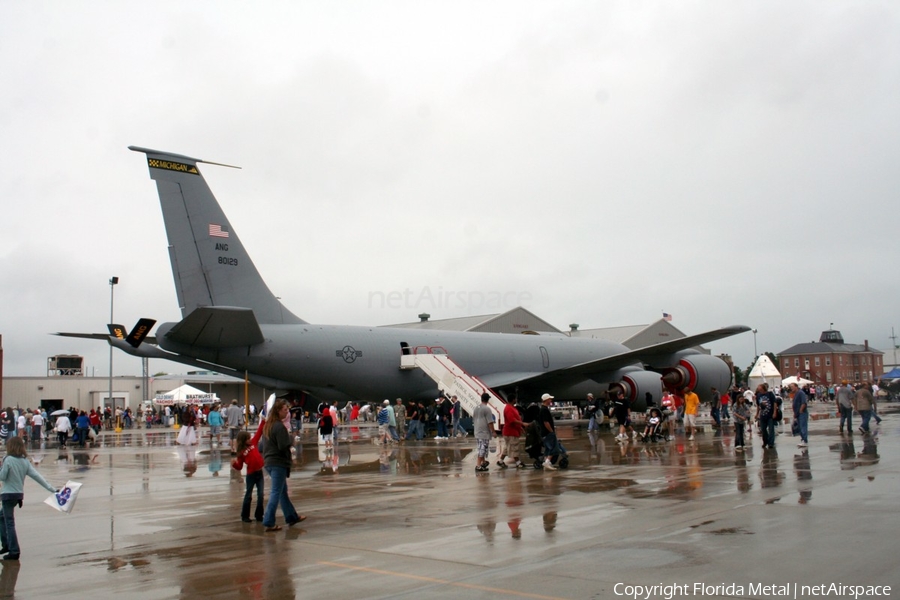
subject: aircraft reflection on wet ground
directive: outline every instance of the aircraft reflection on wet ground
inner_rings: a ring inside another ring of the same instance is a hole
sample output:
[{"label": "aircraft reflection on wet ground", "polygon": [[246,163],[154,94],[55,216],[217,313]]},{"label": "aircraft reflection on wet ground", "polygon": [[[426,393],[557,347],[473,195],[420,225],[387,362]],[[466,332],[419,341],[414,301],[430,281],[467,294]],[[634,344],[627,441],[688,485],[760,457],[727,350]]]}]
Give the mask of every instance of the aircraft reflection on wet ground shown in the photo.
[{"label": "aircraft reflection on wet ground", "polygon": [[[415,597],[607,597],[615,581],[659,581],[661,577],[720,582],[735,568],[726,558],[738,543],[748,566],[768,562],[767,577],[785,581],[794,572],[770,557],[772,544],[811,566],[824,563],[838,565],[832,577],[891,582],[893,566],[887,557],[900,530],[894,500],[900,488],[896,416],[886,414],[881,436],[841,438],[833,423],[813,422],[808,450],[797,449],[789,436],[778,436],[778,449],[763,451],[758,444],[743,455],[734,451],[731,430],[658,444],[617,444],[609,432],[588,435],[577,430],[565,439],[572,465],[567,471],[501,470],[492,463],[489,474],[474,473],[474,440],[421,441],[383,448],[373,443],[374,428],[347,429],[353,440],[338,442],[335,460],[322,461],[311,432],[300,439],[290,481],[291,496],[307,522],[269,535],[257,523],[242,524],[238,517],[244,490],[243,477],[231,468],[228,446],[179,448],[170,429],[104,434],[99,448],[34,448],[30,452],[44,476],[56,485],[72,478],[84,484],[73,516],[62,516],[39,505],[43,494],[30,487],[16,521],[24,542],[21,566],[0,565],[0,593],[37,597],[48,586],[129,594],[135,598],[282,598],[324,596],[331,598]],[[847,562],[838,545],[818,541],[848,539],[862,535],[868,551]],[[860,519],[833,519],[833,511],[851,508]]]}]

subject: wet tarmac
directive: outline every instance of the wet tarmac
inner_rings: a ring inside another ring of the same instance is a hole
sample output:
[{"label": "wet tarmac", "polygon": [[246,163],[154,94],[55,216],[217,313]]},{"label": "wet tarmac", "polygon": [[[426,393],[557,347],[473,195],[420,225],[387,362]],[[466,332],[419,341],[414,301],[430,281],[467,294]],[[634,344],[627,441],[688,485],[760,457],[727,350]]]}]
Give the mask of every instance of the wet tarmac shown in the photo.
[{"label": "wet tarmac", "polygon": [[[493,462],[489,473],[474,473],[473,439],[413,442],[384,450],[372,443],[372,427],[346,428],[334,459],[322,463],[311,433],[304,434],[289,482],[291,496],[306,522],[276,533],[265,533],[260,524],[239,521],[244,481],[230,469],[231,452],[211,449],[208,441],[195,450],[176,447],[171,429],[102,434],[100,448],[31,449],[40,471],[54,485],[71,479],[84,483],[72,515],[64,515],[43,504],[46,492],[32,482],[26,484],[25,506],[15,512],[22,553],[20,563],[5,561],[0,566],[0,598],[47,598],[73,594],[95,598],[126,597],[130,600],[176,598],[630,598],[638,591],[625,586],[690,586],[675,597],[754,598],[780,597],[759,585],[789,586],[789,596],[806,597],[801,586],[830,584],[900,588],[895,562],[900,532],[897,503],[900,490],[900,414],[886,411],[877,436],[839,436],[834,418],[810,421],[810,448],[801,451],[789,434],[779,436],[776,449],[763,451],[758,436],[745,454],[735,453],[731,428],[658,444],[617,444],[609,432],[590,435],[577,429],[564,441],[572,461],[568,471],[500,470]],[[674,590],[661,587],[639,597],[664,598]]]}]

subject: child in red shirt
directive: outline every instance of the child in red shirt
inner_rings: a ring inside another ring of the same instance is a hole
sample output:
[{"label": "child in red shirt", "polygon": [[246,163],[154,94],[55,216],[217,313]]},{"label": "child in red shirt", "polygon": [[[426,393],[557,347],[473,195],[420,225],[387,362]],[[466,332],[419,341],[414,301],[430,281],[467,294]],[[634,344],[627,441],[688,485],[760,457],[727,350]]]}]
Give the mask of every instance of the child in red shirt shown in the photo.
[{"label": "child in red shirt", "polygon": [[236,446],[236,457],[232,462],[232,467],[239,472],[246,463],[247,473],[245,478],[246,488],[241,511],[241,521],[246,522],[252,522],[249,517],[254,486],[257,492],[257,503],[254,517],[257,522],[262,522],[264,509],[263,498],[263,485],[264,481],[263,474],[264,459],[256,447],[262,434],[265,419],[261,417],[258,429],[252,438],[248,432],[242,431],[238,434]]}]

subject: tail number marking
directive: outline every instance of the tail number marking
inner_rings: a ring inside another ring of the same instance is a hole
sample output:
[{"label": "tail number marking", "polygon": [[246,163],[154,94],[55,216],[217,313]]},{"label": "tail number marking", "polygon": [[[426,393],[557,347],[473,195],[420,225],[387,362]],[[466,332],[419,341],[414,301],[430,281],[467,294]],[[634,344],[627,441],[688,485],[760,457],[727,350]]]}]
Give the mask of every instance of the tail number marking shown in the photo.
[{"label": "tail number marking", "polygon": [[218,259],[218,263],[222,265],[233,266],[238,266],[238,259],[229,257],[219,256]]}]

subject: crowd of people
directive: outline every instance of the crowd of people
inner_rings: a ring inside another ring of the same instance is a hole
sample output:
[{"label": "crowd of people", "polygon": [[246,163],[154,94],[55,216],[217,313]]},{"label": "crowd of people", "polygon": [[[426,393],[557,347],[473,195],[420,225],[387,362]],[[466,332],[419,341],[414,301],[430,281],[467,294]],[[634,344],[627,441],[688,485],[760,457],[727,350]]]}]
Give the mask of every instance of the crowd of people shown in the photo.
[{"label": "crowd of people", "polygon": [[531,459],[534,468],[553,470],[569,466],[565,449],[559,441],[551,406],[555,397],[545,393],[540,401],[525,405],[519,403],[514,395],[500,401],[504,404],[502,412],[498,413],[490,407],[490,395],[482,394],[480,406],[476,406],[471,415],[467,417],[458,396],[440,396],[428,407],[421,401],[404,402],[398,397],[393,405],[387,398],[375,413],[375,422],[378,427],[378,442],[384,446],[404,442],[413,438],[418,441],[424,439],[431,430],[435,431],[434,439],[438,441],[466,437],[470,435],[463,422],[471,417],[471,426],[476,446],[476,472],[484,472],[490,469],[488,456],[495,446],[498,459],[495,465],[502,470],[511,467],[526,468],[525,454]]},{"label": "crowd of people", "polygon": [[[808,447],[809,406],[817,397],[820,402],[835,402],[835,415],[840,417],[839,433],[849,435],[853,435],[852,414],[858,414],[862,422],[858,429],[859,433],[871,434],[871,421],[880,422],[876,407],[877,387],[867,383],[860,383],[853,387],[844,379],[838,386],[817,389],[815,385],[802,386],[797,383],[771,388],[767,383],[760,383],[752,390],[746,387],[735,386],[721,394],[715,387],[711,388],[711,401],[703,409],[698,395],[687,387],[677,393],[665,390],[659,406],[655,406],[650,395],[646,398],[645,429],[640,435],[632,425],[632,411],[621,390],[611,395],[605,393],[596,399],[592,394],[588,395],[584,416],[589,419],[588,430],[597,430],[608,414],[610,427],[619,430],[615,438],[619,443],[659,441],[673,441],[678,428],[682,428],[688,441],[693,441],[698,428],[697,422],[702,410],[708,410],[712,428],[719,429],[728,425],[734,427],[736,451],[741,452],[749,442],[754,424],[764,448],[775,448],[776,428],[783,423],[790,423],[792,435],[799,437],[798,448]],[[784,419],[785,404],[790,410],[790,420]]]},{"label": "crowd of people", "polygon": [[[427,405],[421,401],[385,400],[379,405],[349,401],[339,409],[336,404],[321,403],[311,415],[301,401],[276,399],[267,419],[251,404],[249,422],[258,425],[253,435],[245,428],[245,411],[235,400],[228,404],[169,406],[138,408],[138,419],[132,419],[130,409],[103,409],[58,411],[6,409],[0,412],[0,438],[19,453],[18,445],[47,439],[53,431],[63,449],[71,440],[83,446],[107,427],[181,424],[177,444],[194,445],[208,436],[210,443],[220,443],[227,430],[235,470],[247,469],[245,495],[241,510],[241,521],[250,522],[253,495],[256,499],[255,519],[269,532],[281,530],[274,520],[279,506],[288,527],[305,520],[292,505],[287,484],[294,455],[294,444],[305,422],[315,420],[318,442],[330,451],[341,427],[371,421],[378,425],[378,443],[386,446],[412,439],[423,440],[432,430],[437,441],[469,436],[465,423],[470,417],[475,446],[475,472],[487,472],[491,467],[489,456],[496,452],[496,469],[528,468],[527,459],[535,469],[555,470],[568,467],[568,455],[557,435],[553,411],[554,397],[544,393],[539,401],[524,405],[513,395],[504,400],[501,413],[490,406],[490,396],[484,393],[471,415],[465,413],[457,396],[440,397]],[[581,416],[588,419],[588,432],[609,425],[619,443],[671,441],[681,427],[687,441],[694,441],[701,411],[708,411],[713,428],[734,427],[734,452],[742,452],[751,442],[754,425],[765,449],[775,448],[776,426],[785,421],[784,410],[791,409],[791,433],[799,438],[798,447],[805,448],[808,443],[809,406],[813,398],[834,403],[841,434],[853,435],[853,414],[860,416],[859,432],[867,436],[881,419],[876,406],[877,389],[869,384],[851,385],[846,381],[826,391],[795,385],[770,390],[764,382],[752,390],[736,386],[723,393],[711,388],[712,401],[704,407],[695,391],[686,388],[675,393],[666,390],[657,406],[649,393],[645,399],[647,405],[641,433],[633,426],[631,405],[621,390],[588,395]],[[17,558],[19,553],[8,549],[6,541],[14,536],[0,511],[0,532],[6,531],[2,549]],[[263,472],[269,473],[271,483],[267,502],[263,492]],[[201,436],[199,426],[208,426]]]}]

